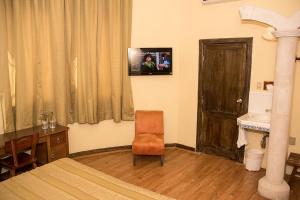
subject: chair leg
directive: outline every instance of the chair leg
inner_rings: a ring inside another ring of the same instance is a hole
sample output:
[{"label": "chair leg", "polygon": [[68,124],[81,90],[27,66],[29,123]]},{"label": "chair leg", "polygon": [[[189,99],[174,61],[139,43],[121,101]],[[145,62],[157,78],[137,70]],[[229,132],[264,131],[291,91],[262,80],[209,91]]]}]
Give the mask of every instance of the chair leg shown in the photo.
[{"label": "chair leg", "polygon": [[162,154],[160,157],[160,163],[162,167],[164,163],[164,156]]},{"label": "chair leg", "polygon": [[35,161],[32,165],[32,167],[34,170],[37,166],[37,165]]},{"label": "chair leg", "polygon": [[297,167],[294,167],[292,172],[288,181],[288,184],[292,184],[291,183],[297,171]]},{"label": "chair leg", "polygon": [[10,177],[16,176],[15,175],[15,169],[10,169]]},{"label": "chair leg", "polygon": [[136,164],[137,156],[135,155],[133,155],[133,165],[136,166]]},{"label": "chair leg", "polygon": [[0,167],[0,181],[4,180],[4,173],[2,173],[2,171],[3,167],[1,165]]}]

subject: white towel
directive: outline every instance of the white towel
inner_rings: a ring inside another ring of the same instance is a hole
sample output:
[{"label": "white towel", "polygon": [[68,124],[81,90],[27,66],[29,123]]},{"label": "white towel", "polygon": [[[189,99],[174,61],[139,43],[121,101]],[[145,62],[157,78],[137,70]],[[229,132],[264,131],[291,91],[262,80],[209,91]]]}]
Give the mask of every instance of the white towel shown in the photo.
[{"label": "white towel", "polygon": [[248,143],[247,135],[247,131],[239,126],[239,133],[237,143],[237,147],[239,148],[244,145],[247,145]]}]

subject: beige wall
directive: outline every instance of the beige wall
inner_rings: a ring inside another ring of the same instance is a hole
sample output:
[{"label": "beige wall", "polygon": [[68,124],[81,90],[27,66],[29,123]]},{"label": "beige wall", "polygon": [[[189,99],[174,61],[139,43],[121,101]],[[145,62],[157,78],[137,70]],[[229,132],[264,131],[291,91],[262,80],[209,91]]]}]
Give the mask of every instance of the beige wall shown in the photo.
[{"label": "beige wall", "polygon": [[[273,75],[276,51],[276,42],[264,41],[261,36],[267,26],[262,24],[250,22],[241,22],[238,11],[239,7],[245,3],[273,10],[287,16],[300,9],[300,0],[261,0],[235,1],[226,3],[207,5],[202,5],[200,0],[191,0],[187,1],[181,0],[133,0],[132,47],[173,47],[174,71],[173,76],[151,76],[131,77],[135,109],[159,109],[165,111],[165,138],[167,143],[181,143],[195,148],[196,136],[197,102],[198,82],[198,67],[199,39],[237,37],[254,37],[251,80],[251,90],[255,90],[257,81],[273,80]],[[134,122],[123,122],[116,124],[111,121],[106,121],[96,125],[80,125],[76,124],[70,126],[70,152],[75,152],[93,149],[131,144],[134,133]],[[300,116],[300,97],[300,66],[298,61],[297,65],[295,85],[295,94],[293,100],[293,107],[291,127],[291,135],[298,136],[297,146],[290,148],[300,153],[300,126],[299,122]]]},{"label": "beige wall", "polygon": [[[296,152],[300,153],[300,61],[297,61],[295,73],[294,90],[293,100],[292,109],[291,121],[290,130],[290,136],[292,137],[296,137],[296,145],[294,146],[290,146],[289,150],[292,152]],[[299,42],[298,49],[298,57],[300,57],[300,44]]]}]

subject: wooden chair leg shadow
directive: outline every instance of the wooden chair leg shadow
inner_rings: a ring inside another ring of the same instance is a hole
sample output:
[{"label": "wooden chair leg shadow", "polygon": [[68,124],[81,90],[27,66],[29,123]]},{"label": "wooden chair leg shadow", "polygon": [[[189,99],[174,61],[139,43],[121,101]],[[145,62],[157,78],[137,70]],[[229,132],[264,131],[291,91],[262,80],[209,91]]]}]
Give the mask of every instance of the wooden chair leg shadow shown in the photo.
[{"label": "wooden chair leg shadow", "polygon": [[[133,165],[136,166],[136,163],[138,159],[138,157],[141,157],[141,155],[133,155]],[[160,155],[159,157],[160,161],[160,165],[163,166],[164,164],[164,155]]]}]

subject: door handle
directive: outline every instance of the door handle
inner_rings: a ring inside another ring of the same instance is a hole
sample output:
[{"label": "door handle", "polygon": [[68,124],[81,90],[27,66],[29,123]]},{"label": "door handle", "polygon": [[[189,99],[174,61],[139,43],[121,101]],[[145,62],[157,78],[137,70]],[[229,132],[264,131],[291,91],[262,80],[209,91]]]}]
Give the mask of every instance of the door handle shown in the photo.
[{"label": "door handle", "polygon": [[240,97],[236,102],[236,103],[240,103],[240,105],[243,101]]}]

